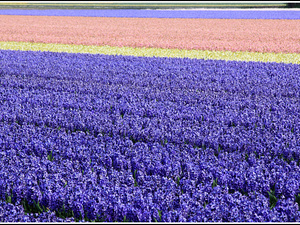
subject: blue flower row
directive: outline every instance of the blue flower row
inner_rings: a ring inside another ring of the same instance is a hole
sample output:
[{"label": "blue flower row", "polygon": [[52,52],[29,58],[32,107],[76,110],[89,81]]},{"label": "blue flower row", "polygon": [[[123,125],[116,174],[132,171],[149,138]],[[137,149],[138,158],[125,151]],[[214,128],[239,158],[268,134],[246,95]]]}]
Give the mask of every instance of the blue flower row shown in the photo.
[{"label": "blue flower row", "polygon": [[0,51],[0,191],[0,198],[5,203],[21,209],[10,216],[12,220],[21,221],[25,213],[38,213],[36,219],[51,221],[69,220],[76,221],[193,221],[249,221],[300,221],[299,205],[300,201],[300,146],[299,141],[300,109],[299,105],[300,65],[286,64],[165,58],[157,58],[38,52]]},{"label": "blue flower row", "polygon": [[30,10],[22,9],[0,9],[0,15],[18,15],[41,16],[72,16],[95,17],[111,17],[134,18],[189,18],[212,19],[300,19],[300,12],[295,10],[289,10],[287,9],[281,10],[214,10],[162,10],[120,9],[115,10],[111,9],[103,9],[99,10],[87,9],[48,9],[42,10],[28,9]]}]

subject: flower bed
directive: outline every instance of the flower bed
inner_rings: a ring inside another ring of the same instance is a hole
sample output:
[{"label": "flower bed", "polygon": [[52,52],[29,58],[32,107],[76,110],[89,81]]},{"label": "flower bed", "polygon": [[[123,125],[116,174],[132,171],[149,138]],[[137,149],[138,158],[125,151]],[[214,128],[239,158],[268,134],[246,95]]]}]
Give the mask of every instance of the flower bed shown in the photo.
[{"label": "flower bed", "polygon": [[47,9],[41,10],[29,9],[0,9],[0,15],[16,15],[39,16],[55,16],[90,17],[108,17],[131,18],[167,18],[206,19],[277,19],[300,20],[300,11],[296,9],[266,9],[262,10],[252,9],[223,9],[219,10],[213,9],[181,10],[168,10],[164,9],[162,10],[120,9],[116,10],[112,9],[103,9],[97,10],[89,9],[85,10],[75,9],[76,10],[68,9]]},{"label": "flower bed", "polygon": [[299,91],[300,83],[300,66],[294,64],[167,58],[122,56],[0,50],[0,57],[0,190],[1,210],[16,212],[9,217],[9,221],[132,221],[137,222],[172,221],[223,221],[262,221],[300,221],[300,173],[299,166],[300,158],[299,131],[300,123]]},{"label": "flower bed", "polygon": [[300,64],[300,54],[294,53],[272,53],[250,52],[239,52],[221,51],[195,50],[173,49],[151,48],[116,47],[106,46],[71,45],[63,44],[39,43],[17,42],[0,42],[0,49],[5,50],[35,51],[65,52],[68,53],[83,53],[96,54],[115,55],[132,56],[155,57],[186,58],[197,59],[204,59],[240,61],[265,62],[290,63],[296,64]]},{"label": "flower bed", "polygon": [[126,47],[138,47],[195,50],[226,51],[270,52],[275,53],[300,53],[299,37],[300,37],[299,20],[267,20],[259,19],[255,20],[233,19],[189,19],[175,18],[171,19],[163,18],[125,18],[103,17],[74,17],[52,16],[24,16],[0,15],[0,24],[1,28],[0,41],[21,42],[48,43],[86,45]]}]

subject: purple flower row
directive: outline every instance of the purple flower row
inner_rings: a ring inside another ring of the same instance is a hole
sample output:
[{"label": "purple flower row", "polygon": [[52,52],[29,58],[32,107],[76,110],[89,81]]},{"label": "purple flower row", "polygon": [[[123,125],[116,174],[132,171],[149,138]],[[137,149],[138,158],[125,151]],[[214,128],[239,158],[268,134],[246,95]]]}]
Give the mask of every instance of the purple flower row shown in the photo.
[{"label": "purple flower row", "polygon": [[153,58],[38,52],[0,51],[0,107],[1,111],[0,118],[0,196],[2,201],[9,201],[17,207],[29,207],[32,211],[38,202],[46,213],[55,212],[56,217],[93,221],[228,221],[299,221],[300,186],[299,155],[299,97],[300,71],[298,65],[288,64],[159,58]]},{"label": "purple flower row", "polygon": [[30,213],[25,213],[23,207],[21,206],[16,206],[10,203],[4,202],[0,202],[0,222],[73,222],[74,218],[63,219],[55,216],[55,213],[50,211],[41,213],[34,213],[36,214]]},{"label": "purple flower row", "polygon": [[115,10],[109,9],[94,10],[90,9],[77,9],[73,10],[67,9],[54,9],[42,10],[28,9],[30,10],[22,9],[0,9],[0,15],[18,15],[41,16],[73,16],[96,17],[116,17],[139,18],[190,18],[213,19],[300,19],[300,12],[295,10],[287,10],[289,9],[281,10],[146,10],[124,9],[119,9]]}]

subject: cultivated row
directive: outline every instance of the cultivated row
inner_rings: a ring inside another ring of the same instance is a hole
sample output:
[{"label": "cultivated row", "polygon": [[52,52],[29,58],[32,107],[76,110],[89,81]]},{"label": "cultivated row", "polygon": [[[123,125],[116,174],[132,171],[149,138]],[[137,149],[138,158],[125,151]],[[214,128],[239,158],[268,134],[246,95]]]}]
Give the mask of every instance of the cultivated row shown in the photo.
[{"label": "cultivated row", "polygon": [[291,64],[264,63],[162,58],[153,58],[38,52],[0,51],[0,110],[0,147],[1,153],[0,176],[0,194],[3,207],[21,207],[20,212],[12,216],[17,221],[22,221],[24,213],[40,213],[35,220],[56,221],[60,219],[94,221],[258,221],[299,221],[300,185],[299,106],[300,66]]}]

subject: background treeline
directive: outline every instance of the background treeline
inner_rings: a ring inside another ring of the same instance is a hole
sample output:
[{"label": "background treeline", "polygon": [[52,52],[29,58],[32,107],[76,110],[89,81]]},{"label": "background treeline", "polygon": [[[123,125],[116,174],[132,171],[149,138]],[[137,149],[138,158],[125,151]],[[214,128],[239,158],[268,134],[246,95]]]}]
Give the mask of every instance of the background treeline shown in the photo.
[{"label": "background treeline", "polygon": [[167,2],[145,3],[138,3],[134,2],[130,3],[118,2],[107,2],[99,3],[95,2],[89,3],[90,2],[84,3],[33,3],[27,2],[29,3],[11,2],[0,2],[0,8],[5,9],[15,8],[24,9],[78,9],[167,9],[186,8],[184,9],[193,8],[300,8],[300,3],[229,3],[200,3],[196,2],[192,3],[171,3]]}]

